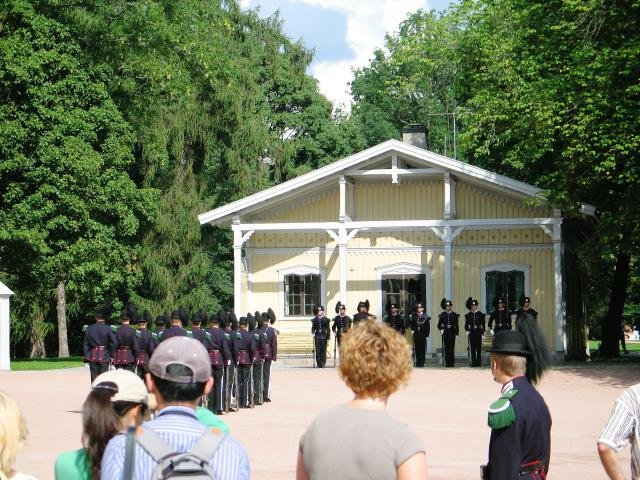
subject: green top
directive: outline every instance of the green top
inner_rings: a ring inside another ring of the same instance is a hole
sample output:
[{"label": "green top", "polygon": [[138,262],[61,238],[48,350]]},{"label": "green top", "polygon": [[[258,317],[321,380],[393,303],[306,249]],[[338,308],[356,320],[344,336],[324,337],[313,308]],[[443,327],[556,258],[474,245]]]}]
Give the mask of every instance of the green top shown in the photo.
[{"label": "green top", "polygon": [[54,467],[56,480],[91,480],[90,469],[85,448],[80,448],[79,450],[64,452],[57,456]]},{"label": "green top", "polygon": [[208,427],[216,428],[222,431],[223,433],[228,434],[230,430],[227,424],[223,422],[220,418],[208,409],[204,407],[200,406],[196,408],[195,413],[198,421]]}]

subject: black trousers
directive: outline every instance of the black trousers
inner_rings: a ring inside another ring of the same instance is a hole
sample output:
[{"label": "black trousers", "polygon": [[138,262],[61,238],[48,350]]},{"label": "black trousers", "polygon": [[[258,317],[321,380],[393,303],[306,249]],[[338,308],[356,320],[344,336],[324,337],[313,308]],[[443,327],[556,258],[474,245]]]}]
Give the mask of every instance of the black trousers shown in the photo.
[{"label": "black trousers", "polygon": [[426,332],[415,332],[413,338],[414,343],[415,363],[415,367],[424,367],[425,363],[426,347],[426,338],[427,340]]},{"label": "black trousers", "polygon": [[97,376],[109,370],[109,363],[101,363],[89,362],[89,366],[91,379],[91,383],[94,383],[93,382]]},{"label": "black trousers", "polygon": [[[233,363],[229,365],[224,367],[223,397],[224,397],[224,411],[229,412],[231,408],[237,408],[238,403],[237,400],[237,384],[235,375],[236,367]],[[232,407],[232,398],[235,398],[235,407]]]},{"label": "black trousers", "polygon": [[225,384],[224,373],[224,366],[216,367],[212,367],[212,376],[214,380],[214,384],[212,389],[208,395],[208,407],[212,412],[217,413],[223,411],[223,393]]},{"label": "black trousers", "polygon": [[481,366],[481,353],[482,335],[479,333],[470,333],[469,337],[470,349],[471,362],[471,366],[476,367]]},{"label": "black trousers", "polygon": [[250,403],[250,399],[249,395],[253,393],[250,390],[250,385],[251,365],[241,365],[237,367],[238,369],[238,405],[244,408],[248,407]]},{"label": "black trousers", "polygon": [[252,381],[254,404],[259,405],[263,403],[262,395],[263,391],[262,382],[262,362],[261,360],[254,363],[252,367],[253,383]]},{"label": "black trousers", "polygon": [[318,368],[324,368],[326,363],[326,359],[327,339],[325,338],[320,338],[314,337],[316,362]]},{"label": "black trousers", "polygon": [[456,336],[453,334],[447,334],[446,330],[443,338],[445,354],[445,367],[453,367],[455,362],[455,340]]},{"label": "black trousers", "polygon": [[115,368],[118,369],[124,369],[133,372],[135,372],[135,363],[128,363],[130,364],[125,364],[115,365]]},{"label": "black trousers", "polygon": [[270,399],[270,372],[272,360],[264,360],[263,363],[262,377],[262,381],[263,401]]}]

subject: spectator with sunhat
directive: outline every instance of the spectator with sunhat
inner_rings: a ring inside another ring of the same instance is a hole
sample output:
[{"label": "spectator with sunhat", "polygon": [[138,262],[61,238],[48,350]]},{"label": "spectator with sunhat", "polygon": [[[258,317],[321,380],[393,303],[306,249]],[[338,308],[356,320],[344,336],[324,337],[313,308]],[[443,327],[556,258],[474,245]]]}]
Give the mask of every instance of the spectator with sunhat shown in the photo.
[{"label": "spectator with sunhat", "polygon": [[455,361],[455,340],[459,333],[459,323],[458,325],[459,314],[452,310],[453,302],[444,298],[441,300],[441,307],[444,311],[439,314],[438,328],[442,336],[443,342],[445,366],[448,367],[454,367]]},{"label": "spectator with sunhat", "polygon": [[478,309],[479,303],[477,299],[473,299],[469,297],[466,302],[466,306],[469,311],[465,315],[465,330],[468,336],[470,361],[471,367],[477,367],[481,366],[481,349],[482,341],[485,331],[485,314]]}]

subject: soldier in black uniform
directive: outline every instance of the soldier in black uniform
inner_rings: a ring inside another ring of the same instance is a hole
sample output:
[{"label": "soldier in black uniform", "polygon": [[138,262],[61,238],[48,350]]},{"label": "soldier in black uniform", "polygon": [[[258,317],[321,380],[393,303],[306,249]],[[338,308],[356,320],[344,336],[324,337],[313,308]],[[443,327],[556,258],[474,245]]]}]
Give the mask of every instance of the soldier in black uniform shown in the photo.
[{"label": "soldier in black uniform", "polygon": [[129,303],[126,308],[121,313],[121,321],[122,325],[118,328],[115,335],[116,339],[116,349],[114,363],[116,369],[124,369],[135,372],[136,360],[139,352],[135,329],[130,326],[130,320],[137,321],[138,315],[135,305]]},{"label": "soldier in black uniform", "polygon": [[177,310],[172,311],[170,318],[170,327],[164,330],[159,337],[159,343],[169,338],[176,336],[187,336],[187,331],[182,327],[188,324],[188,313],[182,307]]},{"label": "soldier in black uniform", "polygon": [[453,305],[452,301],[443,298],[441,302],[441,306],[444,311],[439,314],[438,328],[443,336],[443,341],[445,365],[447,367],[454,367],[455,361],[455,340],[459,333],[459,328],[458,321],[459,315],[451,309]]},{"label": "soldier in black uniform", "polygon": [[228,344],[232,357],[230,363],[225,365],[224,378],[224,409],[225,413],[236,411],[239,404],[238,399],[238,380],[237,375],[238,353],[238,342],[241,334],[237,331],[238,323],[235,313],[221,310],[218,315],[220,323],[220,327],[224,332],[225,336],[225,340]]},{"label": "soldier in black uniform", "polygon": [[369,309],[370,305],[368,298],[367,300],[359,302],[357,308],[357,313],[353,315],[352,325],[355,326],[361,321],[366,320],[376,319],[377,317],[369,313]]},{"label": "soldier in black uniform", "polygon": [[277,360],[277,334],[275,329],[270,325],[276,322],[276,315],[270,307],[267,312],[263,314],[263,323],[261,329],[264,340],[262,355],[263,361],[263,379],[262,383],[263,389],[263,402],[271,402],[270,395],[270,375],[271,363]]},{"label": "soldier in black uniform", "polygon": [[406,330],[404,317],[399,313],[399,309],[397,303],[390,303],[388,311],[388,315],[384,317],[384,322],[403,336],[404,336]]},{"label": "soldier in black uniform", "polygon": [[430,334],[430,323],[431,317],[425,313],[424,303],[418,302],[414,308],[414,312],[410,317],[409,324],[413,334],[415,365],[417,367],[424,367],[425,363],[426,345],[427,339]]},{"label": "soldier in black uniform", "polygon": [[522,295],[519,300],[520,308],[516,312],[516,325],[519,318],[527,313],[533,316],[533,318],[537,320],[538,312],[534,309],[530,307],[530,298],[526,296]]},{"label": "soldier in black uniform", "polygon": [[156,343],[156,347],[159,343],[161,338],[162,332],[164,332],[169,322],[170,315],[166,311],[165,314],[157,316],[154,323],[155,327],[152,333],[154,334],[154,339]]},{"label": "soldier in black uniform", "polygon": [[[332,332],[334,332],[336,343],[339,348],[341,339],[343,333],[347,332],[351,326],[352,321],[350,317],[346,313],[346,305],[338,301],[335,307],[335,311],[337,314],[333,319],[333,323],[331,327]],[[335,350],[334,355],[335,357]]]},{"label": "soldier in black uniform", "polygon": [[314,343],[316,362],[318,368],[324,368],[326,361],[326,356],[327,344],[330,338],[330,322],[328,318],[324,316],[324,307],[320,305],[314,307],[313,311],[315,316],[311,319],[312,325],[311,332],[314,336]]},{"label": "soldier in black uniform", "polygon": [[249,330],[254,336],[255,343],[256,347],[254,356],[252,359],[252,381],[251,379],[253,405],[260,405],[263,403],[262,398],[263,389],[262,384],[263,373],[262,356],[265,340],[260,328],[262,325],[263,319],[261,313],[256,311],[254,316],[248,315]]},{"label": "soldier in black uniform", "polygon": [[492,311],[489,320],[488,327],[491,331],[493,335],[494,334],[502,330],[511,330],[512,326],[511,315],[511,311],[509,311],[505,304],[504,300],[501,296],[497,301],[497,308]]},{"label": "soldier in black uniform", "polygon": [[112,356],[115,350],[115,335],[110,325],[106,324],[113,310],[113,306],[109,301],[98,308],[95,313],[95,323],[83,326],[83,346],[84,362],[89,363],[91,382],[100,374],[108,371]]},{"label": "soldier in black uniform", "polygon": [[224,409],[223,395],[226,384],[224,376],[224,367],[230,363],[233,359],[229,341],[227,341],[224,331],[220,327],[220,320],[218,316],[213,316],[210,328],[205,329],[207,334],[205,346],[208,351],[212,369],[212,375],[214,379],[214,385],[209,394],[208,408],[216,414],[221,415]]},{"label": "soldier in black uniform", "polygon": [[199,310],[193,316],[191,320],[191,330],[186,334],[202,343],[207,349],[208,343],[208,333],[203,327],[203,323],[206,324],[208,317],[205,311]]},{"label": "soldier in black uniform", "polygon": [[481,366],[481,350],[482,340],[485,330],[485,314],[478,310],[479,302],[476,300],[469,297],[466,303],[466,306],[469,311],[465,316],[465,330],[468,336],[470,352],[470,363],[472,367],[477,367]]},{"label": "soldier in black uniform", "polygon": [[252,393],[250,390],[250,380],[252,361],[255,355],[256,348],[254,335],[247,330],[249,320],[245,317],[241,317],[239,321],[239,326],[237,342],[237,351],[238,379],[239,383],[238,390],[238,402],[240,408],[250,408],[250,396]]},{"label": "soldier in black uniform", "polygon": [[154,334],[147,329],[147,324],[150,324],[153,320],[150,311],[145,309],[142,316],[139,316],[137,321],[138,327],[136,331],[136,335],[138,342],[138,354],[136,360],[136,371],[139,377],[144,380],[144,376],[148,368],[148,362],[155,349],[156,341],[154,338]]},{"label": "soldier in black uniform", "polygon": [[509,480],[518,479],[541,480],[548,476],[550,453],[550,430],[552,421],[549,410],[543,398],[533,385],[537,384],[550,364],[551,354],[533,316],[525,313],[520,319],[515,331],[505,330],[497,332],[493,340],[491,360],[493,379],[502,386],[500,399],[490,405],[488,422],[491,429],[488,464],[483,467],[483,479],[498,480]]}]

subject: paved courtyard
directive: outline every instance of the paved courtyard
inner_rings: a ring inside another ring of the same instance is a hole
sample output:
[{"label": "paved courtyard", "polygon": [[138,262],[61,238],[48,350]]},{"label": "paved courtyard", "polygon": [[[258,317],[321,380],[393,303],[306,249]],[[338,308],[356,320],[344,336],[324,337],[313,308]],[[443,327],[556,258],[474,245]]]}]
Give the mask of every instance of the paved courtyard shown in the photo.
[{"label": "paved courtyard", "polygon": [[[434,364],[414,371],[409,386],[392,396],[388,408],[390,415],[411,425],[421,436],[427,451],[428,478],[434,480],[478,479],[479,465],[486,460],[489,432],[486,422],[486,408],[498,395],[499,386],[492,382],[489,368],[471,369],[459,362],[455,369],[445,369]],[[303,361],[278,361],[274,369],[272,403],[223,416],[233,434],[248,450],[252,466],[252,478],[259,480],[280,480],[294,478],[298,438],[318,412],[349,399],[351,394],[340,380],[335,368],[315,369]],[[551,467],[549,479],[600,479],[605,477],[597,456],[595,441],[610,411],[612,403],[624,388],[640,381],[640,367],[627,365],[562,365],[551,370],[539,387],[549,406],[553,418]],[[28,444],[19,457],[18,468],[43,480],[53,479],[53,463],[58,452],[80,447],[81,420],[79,412],[89,386],[88,370],[80,368],[45,372],[0,372],[0,387],[18,400],[27,419],[30,434]],[[340,445],[326,444],[327,453],[340,461]],[[627,449],[622,456],[627,473],[629,453]]]}]

